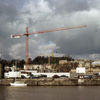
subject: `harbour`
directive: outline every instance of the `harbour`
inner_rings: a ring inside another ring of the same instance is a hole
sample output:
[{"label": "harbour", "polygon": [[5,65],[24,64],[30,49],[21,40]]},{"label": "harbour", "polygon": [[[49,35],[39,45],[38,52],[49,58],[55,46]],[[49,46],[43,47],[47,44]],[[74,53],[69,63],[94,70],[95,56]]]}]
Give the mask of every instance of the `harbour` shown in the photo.
[{"label": "harbour", "polygon": [[[26,86],[100,86],[100,79],[90,79],[92,80],[88,79],[66,79],[58,78],[60,79],[55,78],[57,79],[49,78],[43,78],[39,79],[15,79],[18,81],[24,82],[24,83],[28,85]],[[13,79],[1,79],[0,82],[0,86],[10,86],[10,83],[14,82],[13,81]]]},{"label": "harbour", "polygon": [[99,100],[100,98],[100,40],[100,20],[99,22],[100,14],[100,0],[0,0],[0,59],[0,100]]}]

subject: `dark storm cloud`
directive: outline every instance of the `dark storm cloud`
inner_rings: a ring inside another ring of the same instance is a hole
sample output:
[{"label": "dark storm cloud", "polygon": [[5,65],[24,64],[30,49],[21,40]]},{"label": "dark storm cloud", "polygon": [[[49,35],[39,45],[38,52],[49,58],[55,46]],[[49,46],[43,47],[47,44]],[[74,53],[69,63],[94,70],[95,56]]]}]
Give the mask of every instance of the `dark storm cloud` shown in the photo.
[{"label": "dark storm cloud", "polygon": [[56,45],[60,47],[57,51],[61,53],[67,54],[71,53],[69,54],[76,55],[85,55],[97,53],[98,55],[100,52],[100,46],[99,42],[100,36],[99,32],[100,34],[100,29],[96,27],[98,26],[94,25],[92,27],[91,25],[91,29],[88,25],[87,28],[81,29],[71,30],[67,32],[68,31],[61,32],[57,32],[54,34],[45,36],[44,37],[54,42],[55,44],[56,42]]},{"label": "dark storm cloud", "polygon": [[[18,10],[17,12],[18,8],[20,11],[20,5],[21,1],[20,3],[21,0],[20,1],[18,0],[0,0],[0,17],[2,17],[6,18],[6,21],[13,22],[11,21],[15,21],[18,14]],[[22,0],[22,1],[23,1],[24,0]]]},{"label": "dark storm cloud", "polygon": [[[0,35],[2,39],[2,36],[4,36],[8,34],[8,31],[9,29],[8,28],[9,26],[8,26],[8,23],[12,23],[13,21],[15,21],[17,14],[18,13],[17,10],[15,6],[11,4],[10,2],[7,2],[7,0],[0,0],[0,22],[1,24],[0,24]],[[8,1],[9,1],[9,0]]]},{"label": "dark storm cloud", "polygon": [[[64,53],[65,54],[69,53],[75,55],[80,55],[89,54],[100,53],[100,46],[99,42],[100,36],[100,24],[99,20],[100,16],[100,10],[99,5],[100,7],[100,1],[98,0],[0,0],[0,48],[5,49],[4,51],[4,55],[7,55],[7,58],[9,54],[14,57],[24,57],[24,52],[23,54],[24,48],[24,38],[18,39],[10,39],[10,34],[13,33],[21,33],[25,32],[25,27],[28,26],[31,32],[38,30],[53,29],[58,27],[71,26],[77,26],[83,24],[87,24],[88,27],[83,29],[64,31],[58,32],[41,35],[36,36],[38,37],[30,36],[30,45],[29,43],[30,49],[30,54],[33,54],[34,57],[40,53],[39,48],[47,47],[50,48],[47,44],[51,44],[49,46],[53,45],[53,47],[54,51],[57,47],[58,48],[60,53]],[[42,50],[41,50],[43,52],[47,52]]]},{"label": "dark storm cloud", "polygon": [[[10,38],[11,33],[13,32],[13,28],[14,28],[12,23],[15,22],[18,16],[18,9],[20,9],[19,3],[17,3],[21,1],[19,0],[0,0],[0,53],[2,49],[2,57],[5,58],[11,58],[9,55],[9,49],[12,43],[12,40]],[[13,43],[15,43],[14,41]]]}]

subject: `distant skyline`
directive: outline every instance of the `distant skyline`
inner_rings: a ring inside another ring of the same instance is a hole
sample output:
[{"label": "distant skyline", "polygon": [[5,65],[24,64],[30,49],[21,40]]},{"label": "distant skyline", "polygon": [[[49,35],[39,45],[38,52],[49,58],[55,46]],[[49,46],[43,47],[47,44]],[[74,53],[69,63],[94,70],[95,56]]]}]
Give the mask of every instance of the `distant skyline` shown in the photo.
[{"label": "distant skyline", "polygon": [[30,36],[29,43],[29,56],[33,58],[40,55],[47,55],[53,51],[54,51],[56,55],[67,55],[69,54],[74,57],[85,58],[91,58],[95,59],[100,58],[100,20],[99,22],[100,14],[100,0],[49,0],[0,0],[0,51],[0,57],[2,52],[2,57],[9,59],[15,58],[16,59],[21,58],[19,59],[24,59],[25,57],[25,39],[26,38],[22,37],[19,39],[11,39],[10,36],[12,34],[17,34],[24,33],[27,26],[29,27],[29,31],[31,32],[49,29],[53,29],[61,27],[67,27],[83,25],[84,24],[88,26],[85,28],[76,29],[49,33],[38,35],[34,35]]}]

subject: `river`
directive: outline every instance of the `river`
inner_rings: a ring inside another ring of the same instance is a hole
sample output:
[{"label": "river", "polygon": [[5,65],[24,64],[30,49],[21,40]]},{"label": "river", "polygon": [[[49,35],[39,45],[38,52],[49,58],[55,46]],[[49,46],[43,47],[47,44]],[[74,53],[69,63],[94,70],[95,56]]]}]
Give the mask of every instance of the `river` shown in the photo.
[{"label": "river", "polygon": [[11,86],[6,87],[0,86],[0,100],[99,100],[100,98],[100,86],[86,86],[88,87],[82,86],[59,86],[59,87],[57,86],[53,87],[55,86],[41,87],[43,86],[36,87],[38,86],[32,87],[9,87]]}]

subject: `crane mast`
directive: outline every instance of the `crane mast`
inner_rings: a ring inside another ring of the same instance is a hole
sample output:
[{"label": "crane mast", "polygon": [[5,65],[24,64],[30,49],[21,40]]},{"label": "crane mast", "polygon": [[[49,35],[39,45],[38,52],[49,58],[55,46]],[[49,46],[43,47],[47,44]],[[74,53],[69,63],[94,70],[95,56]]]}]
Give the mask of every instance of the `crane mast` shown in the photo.
[{"label": "crane mast", "polygon": [[25,62],[26,68],[24,69],[28,70],[29,68],[28,64],[29,54],[29,46],[28,48],[29,35],[37,34],[41,34],[51,32],[61,31],[64,30],[68,30],[80,28],[87,27],[86,25],[82,25],[80,26],[66,27],[59,28],[48,30],[40,31],[29,33],[28,28],[27,26],[26,29],[26,33],[20,34],[11,34],[11,38],[19,38],[23,36],[25,36]]},{"label": "crane mast", "polygon": [[25,45],[26,43],[25,49],[26,47],[25,52],[25,61],[26,69],[28,69],[28,65],[29,53],[29,47],[28,49],[29,45],[28,47],[29,36],[28,31],[28,27],[26,27],[26,30],[25,41],[26,39],[25,43],[26,41]]}]

